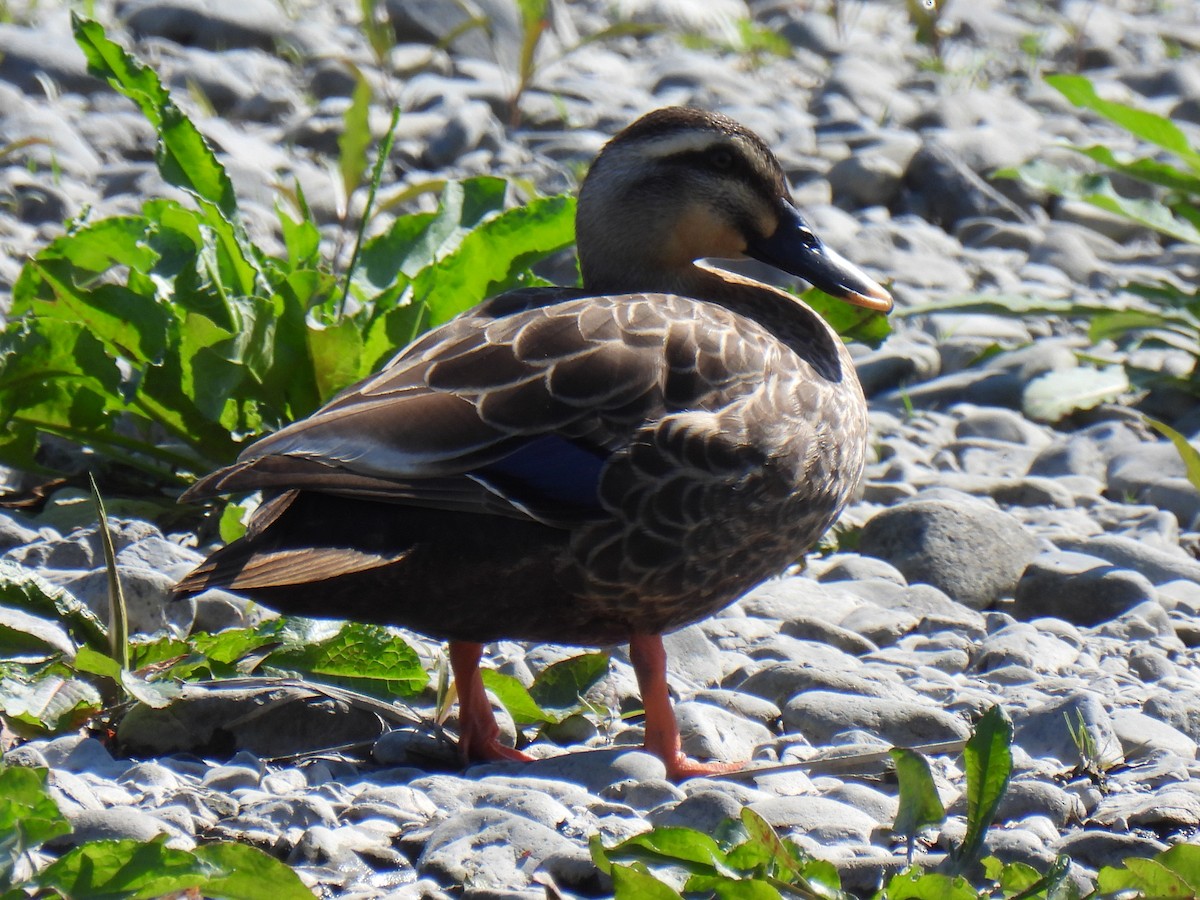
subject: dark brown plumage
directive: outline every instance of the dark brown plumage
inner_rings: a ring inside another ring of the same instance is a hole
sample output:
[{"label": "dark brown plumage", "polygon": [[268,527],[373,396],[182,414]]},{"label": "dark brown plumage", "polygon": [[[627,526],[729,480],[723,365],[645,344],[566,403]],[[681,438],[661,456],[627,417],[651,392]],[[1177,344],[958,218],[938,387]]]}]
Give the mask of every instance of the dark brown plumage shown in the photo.
[{"label": "dark brown plumage", "polygon": [[796,298],[756,282],[694,264],[698,258],[754,256],[858,304],[887,310],[891,298],[875,282],[819,243],[792,206],[781,169],[761,140],[730,119],[694,110],[666,109],[645,116],[606,145],[581,189],[577,232],[584,288],[534,289],[502,294],[417,340],[378,373],[340,395],[318,412],[247,448],[237,463],[197,482],[186,499],[262,489],[272,498],[257,512],[246,536],[218,552],[178,584],[182,594],[222,586],[284,612],[401,625],[449,641],[460,697],[464,754],[475,758],[521,758],[496,742],[496,726],[477,672],[481,643],[505,637],[598,646],[629,642],[647,710],[647,748],[661,756],[673,778],[716,769],[683,758],[666,690],[661,634],[709,616],[799,557],[833,523],[861,476],[867,432],[865,405],[849,356],[828,325]]}]

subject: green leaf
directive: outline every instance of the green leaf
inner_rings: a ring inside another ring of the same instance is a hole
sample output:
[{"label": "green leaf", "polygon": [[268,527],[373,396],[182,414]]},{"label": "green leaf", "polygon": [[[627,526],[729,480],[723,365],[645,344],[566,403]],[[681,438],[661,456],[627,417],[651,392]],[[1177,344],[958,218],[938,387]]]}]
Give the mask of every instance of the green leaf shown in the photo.
[{"label": "green leaf", "polygon": [[369,123],[369,114],[372,97],[370,85],[360,71],[355,68],[354,72],[356,80],[350,103],[343,116],[343,132],[338,138],[339,166],[344,192],[347,199],[360,186],[368,166],[368,150],[372,141]]},{"label": "green leaf", "polygon": [[100,710],[103,699],[93,686],[79,678],[66,678],[56,674],[48,674],[27,685],[7,678],[0,682],[0,709],[8,719],[39,731],[54,732],[76,726]]},{"label": "green leaf", "polygon": [[203,886],[203,895],[217,900],[312,900],[313,894],[303,883],[296,872],[279,860],[252,846],[232,843],[217,843],[200,846],[193,852],[196,858],[214,870],[207,876]]},{"label": "green leaf", "polygon": [[1099,97],[1093,85],[1086,77],[1078,75],[1056,74],[1047,76],[1045,81],[1075,105],[1092,110],[1138,137],[1180,156],[1194,169],[1200,169],[1200,155],[1193,150],[1184,132],[1167,118],[1152,112],[1123,104],[1105,100]]},{"label": "green leaf", "polygon": [[725,853],[715,841],[706,834],[686,827],[659,827],[627,839],[609,851],[610,856],[617,853],[626,854],[633,850],[647,850],[666,860],[695,864],[715,871],[726,863]]},{"label": "green leaf", "polygon": [[77,671],[100,675],[117,681],[121,679],[122,668],[120,664],[110,656],[96,651],[88,647],[81,647],[76,654],[72,665]]},{"label": "green leaf", "polygon": [[579,708],[582,696],[595,684],[608,674],[609,666],[609,654],[598,652],[575,656],[555,663],[545,668],[535,679],[529,691],[532,700],[543,709],[562,711],[572,711]]},{"label": "green leaf", "polygon": [[352,319],[346,319],[336,324],[324,326],[311,322],[306,330],[307,341],[318,392],[322,401],[327,401],[340,391],[368,374],[364,367],[363,338],[359,323]]},{"label": "green leaf", "polygon": [[204,886],[209,868],[191,853],[166,847],[164,835],[144,844],[131,840],[115,840],[94,841],[78,846],[51,864],[32,879],[31,884],[46,890],[56,890],[67,897],[116,898],[123,900],[148,900],[176,892]]},{"label": "green leaf", "polygon": [[0,604],[0,659],[13,662],[31,663],[44,661],[57,653],[69,658],[75,656],[75,644],[62,626],[57,622],[36,616],[22,610]]},{"label": "green leaf", "polygon": [[887,315],[876,311],[853,305],[824,293],[818,289],[812,288],[802,294],[801,299],[824,319],[843,339],[857,341],[874,348],[878,347],[891,333],[891,326]]},{"label": "green leaf", "polygon": [[905,748],[891,748],[888,753],[894,761],[899,787],[899,801],[897,813],[893,825],[893,831],[898,835],[914,836],[923,828],[941,823],[945,818],[945,810],[938,795],[928,763],[924,756],[913,750]]},{"label": "green leaf", "polygon": [[643,866],[636,864],[633,866],[614,865],[611,870],[614,892],[614,900],[684,900],[679,892],[657,879]]},{"label": "green leaf", "polygon": [[134,102],[154,127],[160,125],[159,112],[162,106],[169,101],[169,96],[155,73],[128,54],[118,45],[108,39],[101,25],[72,12],[71,19],[75,40],[83,52],[91,73],[107,80],[112,86]]},{"label": "green leaf", "polygon": [[962,844],[954,853],[955,871],[962,871],[974,863],[982,849],[987,830],[991,825],[1011,777],[1013,728],[1012,721],[999,705],[990,708],[979,720],[963,751],[963,759],[967,788],[967,827]]},{"label": "green leaf", "polygon": [[423,689],[428,682],[428,676],[414,650],[397,635],[381,626],[349,622],[344,624],[334,636],[315,643],[285,648],[272,653],[267,661],[272,666],[302,671],[314,675],[354,680],[358,683],[377,682],[380,689],[395,690],[409,696]]},{"label": "green leaf", "polygon": [[7,560],[0,560],[0,604],[54,620],[58,625],[67,629],[72,646],[84,644],[102,651],[107,642],[104,626],[91,610],[76,598],[48,582],[34,571]]},{"label": "green leaf", "polygon": [[1124,860],[1124,870],[1104,867],[1097,874],[1097,888],[1105,894],[1117,894],[1126,891],[1137,891],[1137,896],[1152,897],[1156,900],[1171,900],[1177,898],[1184,900],[1195,898],[1197,888],[1157,859],[1144,859],[1131,857]]},{"label": "green leaf", "polygon": [[111,529],[103,501],[94,477],[89,472],[89,479],[92,499],[95,509],[107,577],[109,655],[121,670],[129,669],[129,637],[127,608],[117,568]]},{"label": "green leaf", "polygon": [[719,900],[782,900],[782,895],[778,890],[766,881],[735,879],[723,876],[718,876],[712,880],[711,889]]},{"label": "green leaf", "polygon": [[564,195],[536,199],[526,206],[511,210],[482,222],[461,237],[458,246],[437,264],[420,273],[414,280],[414,299],[427,305],[429,326],[441,324],[498,292],[516,285],[516,278],[535,262],[570,245],[574,238],[574,199]]},{"label": "green leaf", "polygon": [[980,895],[965,878],[938,873],[924,873],[919,870],[908,869],[890,878],[886,886],[886,900],[979,900]]},{"label": "green leaf", "polygon": [[72,827],[61,813],[46,787],[48,770],[41,768],[12,767],[0,764],[0,890],[10,885],[12,873],[20,857],[51,839],[70,832]]},{"label": "green leaf", "polygon": [[1145,417],[1146,423],[1166,437],[1175,447],[1185,465],[1187,477],[1192,486],[1200,491],[1200,452],[1188,440],[1185,436],[1164,423],[1149,417]]},{"label": "green leaf", "polygon": [[1200,891],[1200,846],[1193,843],[1175,845],[1155,856],[1155,860],[1177,874],[1199,893]]},{"label": "green leaf", "polygon": [[1035,378],[1026,385],[1023,398],[1023,410],[1029,417],[1043,421],[1056,422],[1076,411],[1090,409],[1102,403],[1116,400],[1131,389],[1125,369],[1115,365],[1101,369],[1085,366],[1049,372]]},{"label": "green leaf", "polygon": [[518,727],[529,725],[539,725],[558,721],[557,717],[541,708],[531,696],[529,692],[515,677],[490,669],[480,669],[484,685],[506,709]]}]

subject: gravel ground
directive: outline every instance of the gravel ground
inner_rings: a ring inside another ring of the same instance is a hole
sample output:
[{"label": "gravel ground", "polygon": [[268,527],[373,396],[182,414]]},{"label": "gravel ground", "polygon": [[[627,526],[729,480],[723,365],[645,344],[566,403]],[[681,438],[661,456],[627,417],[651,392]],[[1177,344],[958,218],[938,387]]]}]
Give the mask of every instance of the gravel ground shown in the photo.
[{"label": "gravel ground", "polygon": [[[1052,203],[990,173],[1038,157],[1073,163],[1060,142],[1126,144],[1109,125],[1079,113],[1039,79],[1044,72],[1083,70],[1109,95],[1168,113],[1195,134],[1200,120],[1200,7],[1191,2],[949,2],[943,16],[942,72],[913,34],[901,2],[825,4],[687,0],[557,3],[542,65],[513,116],[514,64],[521,44],[512,3],[476,0],[496,27],[450,39],[461,16],[454,4],[389,1],[399,40],[379,61],[354,22],[359,5],[267,0],[98,0],[94,15],[155,68],[225,158],[257,240],[274,243],[273,185],[299,180],[333,247],[339,202],[328,167],[358,66],[385,99],[403,107],[390,178],[398,188],[434,177],[494,172],[530,180],[542,191],[567,190],[605,139],[645,110],[678,103],[719,109],[757,130],[778,153],[817,232],[892,288],[900,309],[977,292],[1128,306],[1138,301],[1120,287],[1134,278],[1195,285],[1200,254],[1073,203]],[[1173,448],[1150,432],[1131,403],[1100,406],[1054,427],[1022,415],[1023,390],[1036,375],[1075,368],[1088,345],[1082,325],[1048,317],[933,314],[896,318],[892,338],[857,358],[872,408],[874,460],[845,524],[862,528],[856,551],[826,554],[668,640],[687,752],[767,766],[903,744],[961,739],[981,712],[999,701],[1016,720],[1015,778],[988,843],[995,856],[1044,866],[1062,851],[1082,882],[1101,866],[1194,839],[1200,822],[1200,499]],[[563,740],[575,753],[541,741],[536,763],[438,771],[412,764],[420,736],[401,729],[377,740],[369,764],[327,753],[292,764],[268,763],[279,717],[242,737],[259,752],[204,759],[153,743],[173,730],[150,717],[127,738],[162,752],[115,759],[98,741],[74,736],[25,744],[7,753],[8,762],[50,766],[53,793],[77,829],[70,840],[165,833],[181,848],[216,838],[246,840],[284,857],[322,897],[540,897],[539,871],[578,895],[604,894],[585,847],[592,833],[611,840],[667,823],[706,829],[747,805],[843,872],[848,887],[867,892],[904,857],[888,830],[897,805],[895,785],[877,773],[820,768],[669,784],[657,759],[636,751],[637,725],[590,724]],[[97,216],[134,211],[147,196],[172,193],[153,168],[153,134],[130,104],[87,75],[62,2],[7,3],[0,44],[0,288],[4,307],[23,260],[87,207]],[[170,583],[200,557],[192,537],[125,520],[119,530],[122,571],[144,630],[241,622],[246,607],[219,595],[163,612]],[[95,533],[12,513],[0,516],[3,557],[99,603]],[[302,700],[298,687],[273,698],[301,738],[362,739],[376,720]],[[732,21],[749,16],[791,43],[790,58],[728,51]],[[572,649],[502,643],[489,648],[493,663],[525,680]],[[1200,421],[1193,399],[1159,391],[1140,403],[1194,437]],[[594,699],[614,709],[636,693],[628,658],[619,649]],[[1107,777],[1084,775],[1063,717],[1088,725]],[[961,764],[951,755],[934,758],[935,778],[951,813],[963,813]],[[668,26],[655,36],[578,44],[620,16]],[[1141,350],[1133,361],[1166,372],[1186,372],[1192,361],[1173,352]],[[929,849],[942,852],[962,835],[961,818],[952,818]],[[1121,347],[1100,345],[1103,358],[1128,361]],[[432,661],[437,646],[414,639]]]}]

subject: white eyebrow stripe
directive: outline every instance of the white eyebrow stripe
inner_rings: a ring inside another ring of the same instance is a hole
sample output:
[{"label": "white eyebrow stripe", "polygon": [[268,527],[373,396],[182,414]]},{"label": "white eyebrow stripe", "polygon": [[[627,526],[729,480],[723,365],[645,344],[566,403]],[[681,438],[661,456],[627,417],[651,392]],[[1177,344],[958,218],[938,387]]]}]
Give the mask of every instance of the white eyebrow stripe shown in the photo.
[{"label": "white eyebrow stripe", "polygon": [[680,154],[704,151],[718,144],[738,141],[734,137],[707,131],[687,130],[656,136],[647,136],[641,143],[641,152],[653,158],[660,159]]}]

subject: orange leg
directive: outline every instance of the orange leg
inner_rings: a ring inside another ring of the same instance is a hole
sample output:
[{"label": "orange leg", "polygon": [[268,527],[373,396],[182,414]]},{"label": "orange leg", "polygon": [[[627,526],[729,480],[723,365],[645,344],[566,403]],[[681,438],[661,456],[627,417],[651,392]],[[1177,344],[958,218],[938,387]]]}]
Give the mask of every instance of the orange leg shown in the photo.
[{"label": "orange leg", "polygon": [[669,696],[666,678],[666,655],[661,635],[632,635],[630,641],[630,656],[641,691],[645,713],[645,750],[661,758],[666,766],[668,778],[676,782],[689,777],[737,771],[744,767],[744,763],[699,763],[683,755],[678,727]]},{"label": "orange leg", "polygon": [[449,656],[459,700],[459,752],[465,761],[531,761],[532,757],[500,743],[498,739],[499,729],[479,671],[479,663],[482,653],[482,645],[474,642],[450,641]]}]

